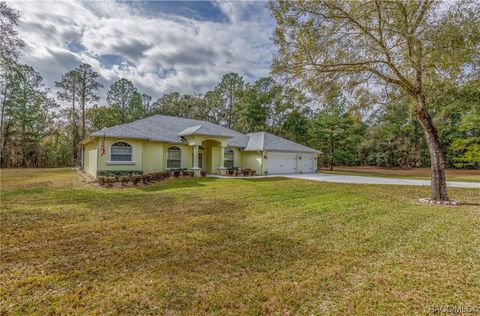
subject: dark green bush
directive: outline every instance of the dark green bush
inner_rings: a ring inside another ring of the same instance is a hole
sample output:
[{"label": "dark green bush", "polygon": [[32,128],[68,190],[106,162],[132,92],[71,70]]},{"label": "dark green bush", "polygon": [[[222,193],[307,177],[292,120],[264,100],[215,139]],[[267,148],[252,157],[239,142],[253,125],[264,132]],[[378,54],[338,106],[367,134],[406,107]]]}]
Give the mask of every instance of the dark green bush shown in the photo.
[{"label": "dark green bush", "polygon": [[255,176],[256,172],[255,170],[250,170],[250,174],[251,176]]},{"label": "dark green bush", "polygon": [[100,170],[97,172],[97,176],[102,176],[109,177],[113,176],[117,178],[119,178],[123,176],[142,175],[143,173],[143,171],[139,170]]},{"label": "dark green bush", "polygon": [[242,174],[245,176],[249,176],[250,174],[251,169],[247,168],[246,168],[242,170]]},{"label": "dark green bush", "polygon": [[200,172],[200,173],[202,177],[205,177],[207,174],[207,172],[203,170]]},{"label": "dark green bush", "polygon": [[180,176],[181,172],[180,170],[174,170],[173,172],[173,176],[176,178],[178,178]]},{"label": "dark green bush", "polygon": [[133,184],[136,185],[142,180],[142,176],[140,175],[132,175],[131,178]]}]

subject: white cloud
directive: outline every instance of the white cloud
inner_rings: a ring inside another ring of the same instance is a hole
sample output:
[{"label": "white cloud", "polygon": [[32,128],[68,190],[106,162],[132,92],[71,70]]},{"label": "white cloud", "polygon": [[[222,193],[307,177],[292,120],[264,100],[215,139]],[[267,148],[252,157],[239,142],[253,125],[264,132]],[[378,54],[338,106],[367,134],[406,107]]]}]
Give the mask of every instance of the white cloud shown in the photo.
[{"label": "white cloud", "polygon": [[270,39],[273,23],[266,8],[259,2],[220,2],[215,4],[228,19],[228,23],[192,19],[158,12],[154,14],[145,14],[145,10],[125,3],[111,2],[43,2],[15,2],[11,5],[23,12],[23,21],[20,32],[27,45],[22,61],[29,64],[42,73],[48,86],[52,87],[62,74],[82,62],[89,62],[101,76],[107,86],[121,77],[125,77],[133,81],[140,89],[157,97],[164,93],[175,91],[186,93],[202,93],[218,82],[223,74],[230,72],[237,72],[251,80],[268,74],[273,47]]}]

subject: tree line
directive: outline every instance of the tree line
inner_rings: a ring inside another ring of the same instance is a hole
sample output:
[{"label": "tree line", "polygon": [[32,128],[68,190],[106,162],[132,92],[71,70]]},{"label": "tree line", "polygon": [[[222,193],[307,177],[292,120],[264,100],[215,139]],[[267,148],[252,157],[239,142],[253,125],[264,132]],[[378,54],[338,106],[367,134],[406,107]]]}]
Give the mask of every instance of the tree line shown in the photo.
[{"label": "tree line", "polygon": [[[42,76],[30,66],[20,64],[18,60],[23,44],[16,31],[20,14],[0,1],[2,25],[0,93],[1,97],[1,167],[49,167],[72,166],[79,164],[79,142],[91,132],[158,114],[205,120],[245,133],[266,131],[321,150],[321,163],[329,168],[335,165],[367,165],[408,168],[431,166],[431,151],[424,133],[425,125],[416,113],[418,105],[408,92],[401,89],[390,89],[386,98],[364,94],[364,90],[347,93],[350,84],[332,76],[323,79],[336,78],[328,83],[328,89],[316,90],[318,83],[312,78],[298,77],[305,85],[292,85],[283,77],[280,81],[270,77],[261,78],[253,82],[246,81],[241,75],[234,73],[225,74],[214,88],[202,94],[167,93],[154,101],[126,78],[119,79],[109,87],[104,101],[98,96],[102,87],[99,74],[86,63],[58,76],[56,96],[44,86]],[[428,112],[435,127],[445,166],[457,168],[480,168],[480,81],[478,71],[474,71],[460,79],[432,77],[424,87],[429,89]],[[286,57],[278,56],[273,66],[276,74],[295,73],[289,68],[299,55],[291,56],[285,38],[277,31],[277,41]],[[290,12],[279,4],[273,4],[272,9],[276,16],[278,28],[298,27],[289,20],[284,21],[282,15]],[[293,1],[289,10],[313,10],[317,8],[303,8]],[[300,34],[308,44],[308,34],[315,34],[314,30]],[[308,48],[317,53],[319,49],[313,41]],[[352,68],[344,70],[352,73],[357,70]],[[326,2],[331,7],[333,2]]]}]

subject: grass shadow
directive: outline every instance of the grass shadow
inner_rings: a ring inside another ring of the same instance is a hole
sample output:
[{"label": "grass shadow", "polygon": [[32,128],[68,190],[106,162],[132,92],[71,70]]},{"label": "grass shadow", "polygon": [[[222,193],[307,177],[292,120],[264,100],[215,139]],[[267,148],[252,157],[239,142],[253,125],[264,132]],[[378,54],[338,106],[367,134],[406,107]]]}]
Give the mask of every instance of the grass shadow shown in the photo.
[{"label": "grass shadow", "polygon": [[290,179],[285,177],[279,176],[277,177],[266,177],[258,178],[254,177],[250,178],[237,178],[233,177],[230,179],[235,179],[248,181],[253,182],[274,182],[281,181],[292,180]]},{"label": "grass shadow", "polygon": [[140,190],[150,192],[155,191],[159,191],[173,189],[180,189],[187,188],[204,186],[208,183],[214,182],[219,180],[217,178],[207,177],[203,177],[201,178],[189,178],[171,179],[153,184],[148,186],[137,188]]}]

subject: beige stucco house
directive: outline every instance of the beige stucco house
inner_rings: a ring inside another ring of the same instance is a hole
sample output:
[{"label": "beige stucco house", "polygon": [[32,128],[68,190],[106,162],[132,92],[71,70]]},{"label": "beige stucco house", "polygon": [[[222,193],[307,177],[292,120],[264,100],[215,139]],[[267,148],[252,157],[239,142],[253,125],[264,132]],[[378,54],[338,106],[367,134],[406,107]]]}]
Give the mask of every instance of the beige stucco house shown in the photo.
[{"label": "beige stucco house", "polygon": [[147,173],[175,169],[190,169],[199,174],[202,169],[210,174],[224,174],[227,168],[236,167],[253,169],[259,174],[313,173],[316,169],[316,160],[319,152],[313,149],[277,136],[264,132],[245,134],[240,133],[210,122],[162,115],[155,115],[134,122],[103,129],[93,133],[81,142],[82,168],[89,174],[95,177],[99,170],[138,170]]}]

